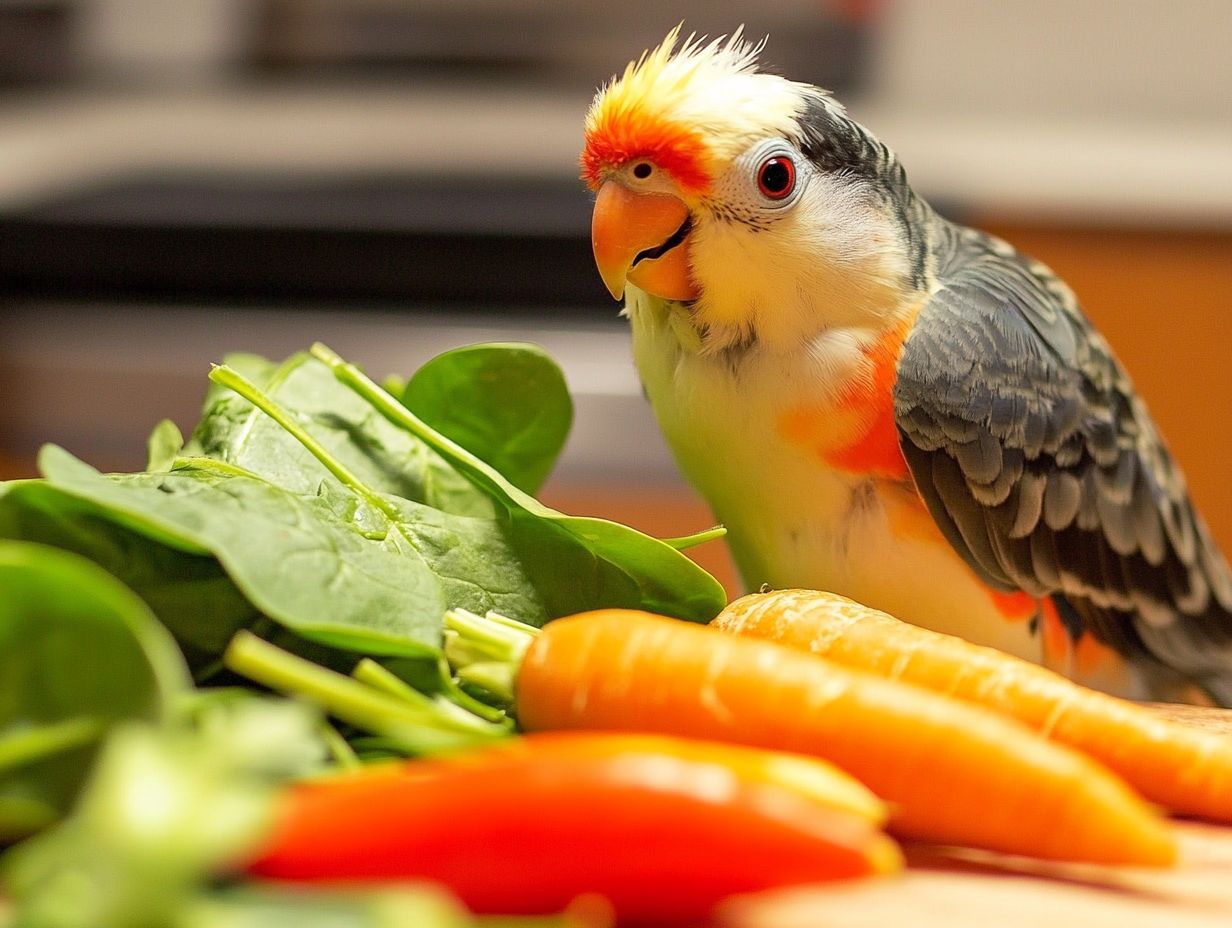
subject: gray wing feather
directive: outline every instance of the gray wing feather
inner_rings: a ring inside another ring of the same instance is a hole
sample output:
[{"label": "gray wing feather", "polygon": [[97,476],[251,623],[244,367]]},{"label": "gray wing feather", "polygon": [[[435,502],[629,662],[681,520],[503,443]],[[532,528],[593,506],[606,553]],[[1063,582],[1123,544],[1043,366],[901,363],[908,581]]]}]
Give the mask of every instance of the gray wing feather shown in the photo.
[{"label": "gray wing feather", "polygon": [[1078,308],[1070,292],[1048,270],[981,232],[951,228],[949,253],[939,262],[939,288],[928,300],[904,344],[895,389],[895,412],[904,456],[924,500],[948,541],[989,584],[1002,589],[1020,589],[1037,596],[1062,593],[1091,632],[1126,654],[1196,678],[1214,692],[1232,693],[1232,575],[1190,502],[1183,479],[1122,368]]}]

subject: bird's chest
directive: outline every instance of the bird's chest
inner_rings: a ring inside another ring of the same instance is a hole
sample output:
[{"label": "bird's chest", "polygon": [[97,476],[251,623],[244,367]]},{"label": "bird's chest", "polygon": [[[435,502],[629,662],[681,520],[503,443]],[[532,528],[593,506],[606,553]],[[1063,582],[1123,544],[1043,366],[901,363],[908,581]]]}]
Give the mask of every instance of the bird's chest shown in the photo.
[{"label": "bird's chest", "polygon": [[791,352],[770,352],[755,346],[705,353],[679,307],[648,307],[630,306],[635,360],[658,421],[682,468],[725,522],[742,526],[733,541],[743,561],[750,536],[759,548],[769,527],[801,523],[836,540],[855,522],[867,521],[887,487],[901,497],[909,481],[894,427],[892,401],[894,352],[882,351],[879,336],[845,329],[826,332]]},{"label": "bird's chest", "polygon": [[[792,353],[760,353],[756,348],[713,355],[701,352],[680,319],[630,306],[635,360],[660,425],[682,469],[728,530],[728,542],[747,585],[816,587],[832,590],[929,626],[999,646],[1024,656],[1039,656],[1023,621],[1007,627],[988,591],[942,537],[915,490],[899,448],[893,416],[893,373],[902,337],[832,331]],[[975,619],[983,628],[955,627],[954,615]]]},{"label": "bird's chest", "polygon": [[854,493],[864,498],[869,482],[909,483],[907,468],[899,447],[893,409],[895,369],[908,322],[880,331],[837,329],[825,331],[790,351],[771,351],[756,345],[706,353],[681,306],[648,303],[630,305],[635,360],[658,420],[686,473],[704,490],[730,496],[733,479],[749,490],[745,477],[800,478],[827,502],[847,508]]}]

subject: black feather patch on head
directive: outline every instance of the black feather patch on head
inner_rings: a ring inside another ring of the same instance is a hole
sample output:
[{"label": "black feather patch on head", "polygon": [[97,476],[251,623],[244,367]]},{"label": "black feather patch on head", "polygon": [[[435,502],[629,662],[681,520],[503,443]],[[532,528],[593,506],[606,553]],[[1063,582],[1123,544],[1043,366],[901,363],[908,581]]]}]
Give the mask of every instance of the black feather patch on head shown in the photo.
[{"label": "black feather patch on head", "polygon": [[887,150],[858,124],[848,118],[821,98],[810,97],[798,121],[802,130],[801,151],[821,170],[828,173],[846,173],[871,178],[880,176]]},{"label": "black feather patch on head", "polygon": [[909,276],[911,286],[924,287],[926,275],[927,243],[924,236],[929,210],[911,189],[905,172],[894,153],[871,133],[825,98],[809,97],[798,120],[801,132],[799,143],[802,153],[821,171],[830,175],[852,179],[863,186],[867,197],[892,213],[900,229],[902,241],[908,252]]}]

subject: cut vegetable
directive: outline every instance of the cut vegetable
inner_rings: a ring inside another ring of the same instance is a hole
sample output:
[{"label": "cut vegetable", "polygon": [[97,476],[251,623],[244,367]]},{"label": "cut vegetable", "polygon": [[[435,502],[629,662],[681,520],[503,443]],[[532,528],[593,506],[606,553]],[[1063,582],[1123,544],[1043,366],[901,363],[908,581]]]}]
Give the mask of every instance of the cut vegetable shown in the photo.
[{"label": "cut vegetable", "polygon": [[[868,875],[897,868],[902,863],[896,847],[868,819],[813,800],[794,774],[777,778],[775,766],[755,760],[750,750],[656,738],[574,734],[529,739],[448,758],[378,768],[300,786],[289,792],[274,834],[248,870],[256,875],[286,880],[351,881],[430,879],[449,887],[474,912],[535,914],[560,911],[581,893],[605,896],[622,923],[674,925],[703,918],[727,895],[786,885]],[[814,777],[827,780],[832,774],[822,766]]]},{"label": "cut vegetable", "polygon": [[744,638],[631,610],[604,610],[550,622],[537,636],[528,626],[523,643],[510,647],[510,625],[451,612],[446,621],[453,636],[468,639],[468,647],[450,646],[451,660],[465,654],[481,668],[503,660],[518,665],[513,689],[517,718],[526,730],[579,729],[643,730],[758,746],[823,757],[850,773],[891,804],[891,828],[906,837],[1055,859],[1162,866],[1175,862],[1177,844],[1166,823],[1113,774],[1085,756],[1042,739],[1018,723],[913,686],[855,671],[775,643]]},{"label": "cut vegetable", "polygon": [[729,605],[713,624],[724,631],[778,642],[824,656],[839,663],[931,689],[1012,716],[1055,741],[1083,750],[1122,776],[1147,798],[1177,812],[1232,823],[1232,738],[1172,723],[1142,707],[1080,686],[1040,666],[958,638],[923,629],[835,594],[806,590],[785,590],[745,596]]},{"label": "cut vegetable", "polygon": [[836,767],[818,758],[740,745],[653,734],[561,731],[537,733],[503,742],[498,750],[534,755],[539,758],[554,756],[563,759],[618,757],[626,758],[667,756],[703,765],[718,765],[728,770],[744,782],[788,789],[811,801],[860,817],[877,826],[885,825],[888,815],[887,808],[868,788]]}]

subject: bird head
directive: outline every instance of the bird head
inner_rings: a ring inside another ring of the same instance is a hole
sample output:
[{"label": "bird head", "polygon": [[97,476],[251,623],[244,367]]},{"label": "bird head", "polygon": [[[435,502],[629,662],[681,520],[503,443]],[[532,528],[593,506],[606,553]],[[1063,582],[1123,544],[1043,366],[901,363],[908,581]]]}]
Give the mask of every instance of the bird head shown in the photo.
[{"label": "bird head", "polygon": [[866,322],[866,315],[890,317],[906,292],[919,285],[921,255],[913,253],[902,201],[912,196],[894,156],[848,116],[826,91],[757,69],[762,44],[746,43],[739,34],[709,42],[691,37],[680,44],[678,28],[599,91],[586,117],[581,176],[596,194],[591,240],[600,276],[615,299],[645,293],[661,299],[687,302],[698,327],[727,333],[724,342],[788,342],[827,326]]}]

